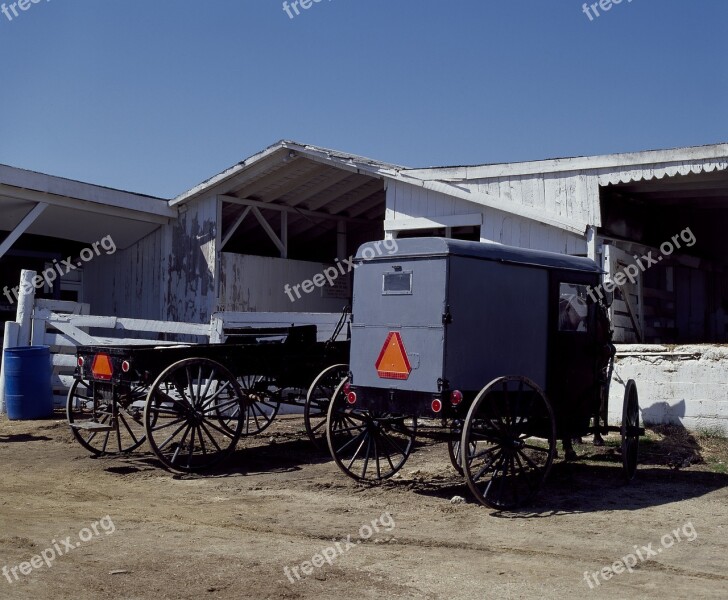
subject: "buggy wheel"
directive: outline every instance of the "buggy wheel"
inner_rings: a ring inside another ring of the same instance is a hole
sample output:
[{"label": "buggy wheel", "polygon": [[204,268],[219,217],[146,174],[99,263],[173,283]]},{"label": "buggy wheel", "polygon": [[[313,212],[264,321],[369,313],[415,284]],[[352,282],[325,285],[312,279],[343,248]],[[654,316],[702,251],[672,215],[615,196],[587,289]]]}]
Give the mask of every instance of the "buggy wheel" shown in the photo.
[{"label": "buggy wheel", "polygon": [[205,358],[192,358],[179,361],[165,369],[157,378],[149,391],[144,412],[145,430],[152,450],[167,468],[187,472],[204,470],[224,459],[233,451],[241,435],[244,422],[245,405],[239,385],[228,369],[219,363]]},{"label": "buggy wheel", "polygon": [[641,432],[639,424],[639,406],[637,388],[635,381],[630,379],[627,383],[625,390],[621,429],[621,448],[624,474],[627,481],[633,480],[637,471],[639,440]]},{"label": "buggy wheel", "polygon": [[[448,454],[452,465],[460,476],[464,475],[462,464],[461,446],[462,434],[462,421],[458,421],[451,426],[451,433],[452,437],[447,441],[448,449]],[[468,455],[472,455],[474,450],[474,446],[471,442],[470,447],[471,451]]]},{"label": "buggy wheel", "polygon": [[327,445],[326,434],[326,425],[330,401],[340,384],[348,375],[348,365],[338,364],[324,369],[315,379],[308,390],[304,410],[304,420],[306,431],[310,439],[319,450],[325,450]]},{"label": "buggy wheel", "polygon": [[96,455],[116,455],[131,452],[144,443],[145,439],[143,420],[143,403],[146,393],[144,386],[136,386],[117,396],[113,400],[103,397],[111,395],[111,388],[105,395],[95,385],[77,378],[68,392],[66,407],[67,420],[74,438],[86,449]]},{"label": "buggy wheel", "polygon": [[530,380],[521,376],[508,376],[495,379],[481,390],[469,410],[463,431],[460,447],[468,450],[460,460],[468,486],[478,501],[487,506],[497,509],[510,509],[515,508],[531,500],[541,487],[551,467],[556,451],[556,436],[554,416],[551,406],[540,387]]},{"label": "buggy wheel", "polygon": [[347,380],[343,380],[338,386],[330,403],[327,421],[327,439],[330,452],[337,465],[346,475],[360,482],[376,483],[390,477],[402,468],[412,451],[416,433],[416,419],[411,417],[358,410],[349,405],[343,390]]},{"label": "buggy wheel", "polygon": [[[242,436],[253,436],[259,434],[271,425],[278,413],[281,403],[273,399],[274,395],[270,388],[273,387],[272,381],[267,377],[259,375],[243,375],[237,379],[245,399],[245,403]],[[222,415],[221,424],[230,431],[234,431],[235,421],[238,415],[234,412],[226,416]],[[227,423],[229,419],[233,419],[233,427],[228,427]]]}]

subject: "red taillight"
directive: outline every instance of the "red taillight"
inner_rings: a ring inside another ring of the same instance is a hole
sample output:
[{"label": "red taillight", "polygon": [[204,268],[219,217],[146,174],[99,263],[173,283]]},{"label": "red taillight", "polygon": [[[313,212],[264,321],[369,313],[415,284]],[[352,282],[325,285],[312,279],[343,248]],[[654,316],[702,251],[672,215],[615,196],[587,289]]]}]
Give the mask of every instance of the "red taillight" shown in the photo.
[{"label": "red taillight", "polygon": [[344,384],[343,389],[344,393],[348,395],[348,392],[349,394],[351,387],[351,385],[348,381]]},{"label": "red taillight", "polygon": [[128,373],[130,369],[130,362],[125,360],[126,361],[123,361],[121,366],[122,370],[124,373]]},{"label": "red taillight", "polygon": [[79,367],[83,367],[85,363],[85,361],[83,357],[78,357],[77,360],[77,366]]},{"label": "red taillight", "polygon": [[356,403],[357,401],[357,396],[355,392],[352,391],[347,394],[347,400],[348,404],[352,405]]},{"label": "red taillight", "polygon": [[437,399],[433,399],[431,404],[431,408],[434,413],[439,413],[442,409],[442,404],[441,400],[436,398]]},{"label": "red taillight", "polygon": [[450,400],[453,406],[457,406],[462,402],[463,396],[461,392],[457,390],[455,390],[451,392],[450,396]]},{"label": "red taillight", "polygon": [[112,379],[113,370],[109,356],[105,354],[99,354],[94,357],[92,365],[92,373],[95,379],[107,381]]}]

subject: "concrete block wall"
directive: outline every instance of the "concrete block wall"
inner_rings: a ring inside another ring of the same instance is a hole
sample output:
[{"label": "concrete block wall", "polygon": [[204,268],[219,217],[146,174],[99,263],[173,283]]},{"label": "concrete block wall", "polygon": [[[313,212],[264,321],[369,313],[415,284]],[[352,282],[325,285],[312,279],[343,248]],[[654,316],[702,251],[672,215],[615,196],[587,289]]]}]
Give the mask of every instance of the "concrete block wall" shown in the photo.
[{"label": "concrete block wall", "polygon": [[624,389],[627,381],[633,378],[637,383],[642,421],[646,424],[660,424],[667,423],[681,425],[690,431],[707,430],[728,435],[728,345],[695,345],[673,346],[649,345],[619,345],[610,391],[609,420],[612,425],[621,422]]}]

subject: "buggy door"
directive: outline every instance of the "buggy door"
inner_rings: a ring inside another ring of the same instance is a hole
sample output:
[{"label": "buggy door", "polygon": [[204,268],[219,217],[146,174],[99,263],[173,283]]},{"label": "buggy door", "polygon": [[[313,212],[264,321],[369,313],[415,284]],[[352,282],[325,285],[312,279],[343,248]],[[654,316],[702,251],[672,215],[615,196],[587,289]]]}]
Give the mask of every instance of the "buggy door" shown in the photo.
[{"label": "buggy door", "polygon": [[549,342],[547,393],[555,411],[558,435],[585,435],[591,417],[598,410],[599,398],[598,376],[596,372],[597,346],[595,342],[596,306],[591,298],[594,294],[590,287],[595,285],[595,278],[578,273],[552,272],[550,277]]}]

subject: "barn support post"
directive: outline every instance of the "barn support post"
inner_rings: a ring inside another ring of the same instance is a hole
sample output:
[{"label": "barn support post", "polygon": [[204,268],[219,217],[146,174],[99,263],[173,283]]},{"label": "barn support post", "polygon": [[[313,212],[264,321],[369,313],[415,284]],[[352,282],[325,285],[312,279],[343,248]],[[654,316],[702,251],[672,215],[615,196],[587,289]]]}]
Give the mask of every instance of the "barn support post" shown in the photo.
[{"label": "barn support post", "polygon": [[18,304],[16,316],[16,322],[20,327],[17,345],[22,347],[29,346],[31,342],[32,326],[32,320],[35,297],[35,286],[33,282],[37,275],[35,271],[22,270],[18,295]]}]

